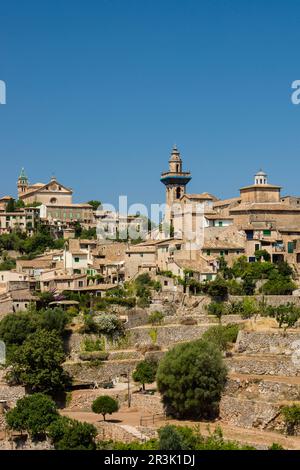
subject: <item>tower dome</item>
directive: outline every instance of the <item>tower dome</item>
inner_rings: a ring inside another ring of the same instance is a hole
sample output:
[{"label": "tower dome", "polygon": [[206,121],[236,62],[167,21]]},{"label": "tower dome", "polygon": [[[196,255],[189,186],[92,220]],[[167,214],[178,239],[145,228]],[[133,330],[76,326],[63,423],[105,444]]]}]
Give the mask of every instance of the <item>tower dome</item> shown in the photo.
[{"label": "tower dome", "polygon": [[255,185],[264,185],[268,184],[267,175],[261,168],[256,174],[255,177]]}]

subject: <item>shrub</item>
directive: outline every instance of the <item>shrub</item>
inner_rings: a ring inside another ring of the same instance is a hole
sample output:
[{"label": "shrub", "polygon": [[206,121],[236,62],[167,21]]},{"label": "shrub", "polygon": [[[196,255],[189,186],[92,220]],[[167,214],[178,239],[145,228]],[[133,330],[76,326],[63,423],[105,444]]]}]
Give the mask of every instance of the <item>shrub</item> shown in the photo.
[{"label": "shrub", "polygon": [[221,354],[215,344],[200,340],[178,345],[168,351],[159,364],[157,374],[157,383],[158,389],[162,395],[163,402],[168,413],[179,418],[190,417],[196,418],[211,417],[216,415],[218,410],[218,404],[225,384],[227,371],[223,363]]},{"label": "shrub", "polygon": [[103,338],[94,340],[90,338],[85,338],[83,342],[83,349],[85,352],[102,351],[105,349],[105,343]]},{"label": "shrub", "polygon": [[284,406],[281,410],[282,415],[283,415],[286,427],[287,433],[289,435],[294,435],[295,433],[295,429],[300,423],[300,406],[298,405],[294,404],[291,406]]},{"label": "shrub", "polygon": [[101,314],[97,319],[97,328],[99,333],[106,335],[112,338],[116,338],[116,337],[124,335],[124,326],[122,322],[118,317],[117,315],[111,314]]},{"label": "shrub", "polygon": [[94,360],[100,361],[104,361],[108,359],[109,355],[109,353],[104,351],[91,351],[89,352],[82,352],[79,354],[79,358],[83,361],[96,361]]},{"label": "shrub", "polygon": [[48,428],[48,434],[56,450],[95,450],[96,446],[95,439],[97,435],[97,429],[91,424],[74,420],[64,416],[61,416],[53,422],[51,424]]},{"label": "shrub", "polygon": [[27,431],[33,438],[41,434],[45,434],[48,427],[58,416],[56,405],[52,399],[41,393],[37,393],[30,396],[27,396],[17,401],[15,408],[7,412],[6,417],[6,421],[9,428],[18,431]]},{"label": "shrub", "polygon": [[271,260],[271,256],[268,252],[267,250],[256,250],[255,253],[255,257],[259,262],[263,257],[263,260],[269,262]]},{"label": "shrub", "polygon": [[224,315],[226,312],[226,307],[224,303],[222,302],[212,302],[207,306],[207,310],[209,315],[213,315],[217,317],[220,322],[223,314]]},{"label": "shrub", "polygon": [[226,351],[231,343],[235,343],[238,335],[239,329],[239,325],[235,324],[230,324],[225,326],[220,325],[212,326],[202,335],[202,339],[206,341],[214,343],[222,351]]},{"label": "shrub", "polygon": [[137,364],[136,368],[132,375],[133,380],[136,382],[140,383],[142,386],[143,390],[145,390],[145,384],[151,384],[155,381],[157,369],[157,363],[153,361],[146,360]]},{"label": "shrub", "polygon": [[92,410],[93,412],[98,414],[102,414],[104,421],[105,421],[106,414],[111,414],[118,411],[119,409],[119,405],[118,401],[107,395],[104,395],[97,398],[94,401],[92,405]]},{"label": "shrub", "polygon": [[151,313],[148,318],[148,322],[153,325],[159,325],[163,322],[164,316],[163,312],[155,311]]},{"label": "shrub", "polygon": [[95,321],[92,315],[90,314],[86,314],[88,315],[84,315],[84,321],[83,325],[80,330],[80,333],[84,334],[85,333],[87,334],[96,333],[94,334],[98,333],[98,326]]}]

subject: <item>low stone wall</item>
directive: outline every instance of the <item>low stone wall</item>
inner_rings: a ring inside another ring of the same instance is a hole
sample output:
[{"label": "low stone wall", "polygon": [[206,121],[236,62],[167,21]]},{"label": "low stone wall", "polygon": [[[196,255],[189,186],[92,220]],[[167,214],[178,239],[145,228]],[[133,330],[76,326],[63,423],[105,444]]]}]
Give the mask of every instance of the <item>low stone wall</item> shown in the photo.
[{"label": "low stone wall", "polygon": [[[281,406],[277,404],[273,403],[252,400],[242,399],[226,395],[222,397],[220,404],[220,417],[226,422],[232,425],[244,428],[253,428],[273,430],[280,430],[280,426],[276,421],[280,415]],[[284,427],[281,424],[281,429]]]},{"label": "low stone wall", "polygon": [[267,354],[292,356],[298,349],[300,353],[300,332],[293,332],[289,331],[284,333],[283,331],[267,332],[254,332],[241,330],[238,335],[237,342],[236,341],[235,351],[239,353],[250,354]]},{"label": "low stone wall", "polygon": [[285,376],[289,377],[296,376],[300,376],[300,366],[298,366],[292,362],[291,357],[281,356],[243,356],[242,357],[234,356],[225,360],[230,373],[245,374],[279,376]]},{"label": "low stone wall", "polygon": [[87,362],[67,362],[63,364],[64,369],[71,375],[73,379],[73,383],[83,384],[96,382],[100,384],[101,383],[110,381],[118,378],[125,381],[127,379],[120,376],[127,375],[128,371],[131,374],[139,361],[137,360],[125,360],[123,361],[106,361],[98,365],[94,365]]},{"label": "low stone wall", "polygon": [[[300,306],[300,296],[288,295],[277,295],[279,296],[273,295],[256,295],[251,297],[254,298],[258,301],[262,302],[263,301],[268,305],[274,306],[274,307],[282,305],[286,305],[288,303],[292,303],[295,305]],[[241,301],[246,297],[242,296],[234,296],[230,295],[228,300],[232,302],[236,302]]]},{"label": "low stone wall", "polygon": [[143,410],[143,414],[145,415],[164,414],[164,408],[159,394],[152,395],[148,395],[141,393],[133,393],[131,397],[131,404],[132,408],[137,408]]},{"label": "low stone wall", "polygon": [[180,325],[175,325],[171,326],[142,327],[135,328],[130,330],[131,336],[131,345],[140,344],[144,344],[151,343],[152,340],[150,335],[155,329],[157,333],[157,339],[156,343],[160,346],[166,348],[171,346],[176,343],[195,340],[200,338],[204,332],[208,329],[210,325],[196,325],[192,326]]},{"label": "low stone wall", "polygon": [[272,402],[289,401],[300,401],[300,381],[297,383],[289,383],[285,380],[275,379],[270,380],[253,378],[249,376],[242,379],[229,377],[224,391],[224,395],[242,399],[247,399],[251,400]]},{"label": "low stone wall", "polygon": [[98,430],[98,434],[97,439],[99,441],[107,441],[111,440],[116,442],[129,443],[134,441],[143,440],[143,436],[142,432],[137,430],[136,435],[131,433],[128,429],[117,424],[109,422],[99,421],[96,426]]}]

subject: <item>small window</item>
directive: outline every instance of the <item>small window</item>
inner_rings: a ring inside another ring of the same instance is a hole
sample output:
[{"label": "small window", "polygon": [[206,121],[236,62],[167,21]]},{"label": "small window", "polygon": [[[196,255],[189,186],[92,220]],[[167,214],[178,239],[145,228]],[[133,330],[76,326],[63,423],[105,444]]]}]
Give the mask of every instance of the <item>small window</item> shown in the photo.
[{"label": "small window", "polygon": [[164,282],[164,286],[168,286],[168,281],[166,279]]},{"label": "small window", "polygon": [[225,255],[228,255],[229,253],[229,251],[227,250],[225,250]]},{"label": "small window", "polygon": [[78,263],[80,261],[79,257],[75,257],[74,260],[75,263]]},{"label": "small window", "polygon": [[83,287],[83,281],[79,281],[79,287]]},{"label": "small window", "polygon": [[266,236],[271,236],[271,230],[269,229],[265,229],[267,230],[263,230],[263,235]]},{"label": "small window", "polygon": [[220,251],[220,256],[224,256],[224,251],[222,251],[224,250]]},{"label": "small window", "polygon": [[207,250],[207,253],[206,251],[207,256],[210,256],[211,254],[211,250]]}]

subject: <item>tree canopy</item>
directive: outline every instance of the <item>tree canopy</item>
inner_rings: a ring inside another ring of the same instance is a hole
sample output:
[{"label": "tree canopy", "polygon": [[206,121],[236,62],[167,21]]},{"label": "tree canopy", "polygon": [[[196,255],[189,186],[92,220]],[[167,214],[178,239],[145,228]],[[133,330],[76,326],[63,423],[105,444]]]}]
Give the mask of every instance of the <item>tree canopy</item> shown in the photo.
[{"label": "tree canopy", "polygon": [[216,345],[202,340],[198,340],[188,343],[177,345],[169,351],[166,354],[160,362],[157,373],[157,385],[162,397],[167,413],[178,418],[191,417],[208,418],[216,415],[218,411],[218,406],[222,391],[224,387],[226,379],[227,371],[222,359],[221,353]]}]

